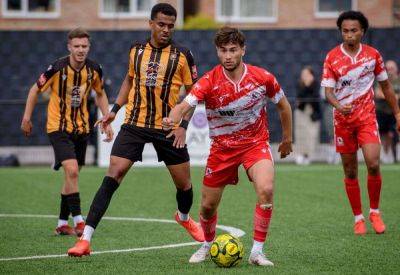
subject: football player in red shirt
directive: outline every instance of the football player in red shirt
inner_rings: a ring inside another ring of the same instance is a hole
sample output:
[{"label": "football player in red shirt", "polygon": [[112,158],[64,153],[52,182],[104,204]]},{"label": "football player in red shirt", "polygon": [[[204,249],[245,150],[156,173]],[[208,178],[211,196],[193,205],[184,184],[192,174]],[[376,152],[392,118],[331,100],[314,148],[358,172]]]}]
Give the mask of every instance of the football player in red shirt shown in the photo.
[{"label": "football player in red shirt", "polygon": [[358,172],[357,151],[360,146],[364,157],[368,171],[368,191],[370,203],[369,218],[373,228],[377,234],[384,233],[385,227],[379,209],[379,204],[382,181],[379,164],[380,156],[380,140],[375,110],[373,85],[375,78],[381,87],[386,100],[392,109],[396,118],[397,127],[400,131],[400,113],[393,89],[388,79],[383,60],[379,52],[372,47],[360,42],[368,27],[368,19],[359,11],[348,11],[342,13],[337,20],[337,25],[342,35],[343,43],[331,50],[327,55],[324,63],[323,76],[321,86],[325,88],[326,98],[334,108],[334,123],[336,151],[341,154],[345,177],[344,179],[345,187],[355,219],[354,234],[361,235],[366,234],[366,227],[361,205],[360,190],[358,180]]},{"label": "football player in red shirt", "polygon": [[194,263],[202,262],[207,258],[210,246],[214,239],[217,220],[217,209],[225,187],[229,184],[238,184],[238,167],[243,165],[251,182],[252,182],[257,195],[257,201],[254,213],[254,241],[249,260],[252,265],[271,266],[272,262],[268,260],[263,252],[263,245],[265,241],[271,217],[273,205],[274,168],[269,142],[269,135],[266,116],[266,106],[268,99],[276,104],[280,116],[282,127],[282,141],[278,148],[282,159],[292,152],[292,123],[291,108],[280,86],[273,75],[262,68],[243,63],[242,58],[245,53],[245,37],[237,28],[224,27],[218,31],[215,37],[215,43],[220,64],[203,76],[193,87],[189,95],[169,113],[169,117],[163,119],[163,124],[166,130],[176,126],[185,114],[197,105],[200,101],[204,101],[207,112],[207,116],[212,143],[203,181],[200,217],[200,222],[204,232],[205,241],[199,250],[191,256],[189,262]]}]

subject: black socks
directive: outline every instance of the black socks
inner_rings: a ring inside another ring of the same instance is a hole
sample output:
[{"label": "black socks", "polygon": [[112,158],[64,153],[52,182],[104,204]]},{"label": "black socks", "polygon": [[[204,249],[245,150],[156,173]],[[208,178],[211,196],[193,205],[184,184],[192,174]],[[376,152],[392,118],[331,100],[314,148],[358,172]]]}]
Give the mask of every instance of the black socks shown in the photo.
[{"label": "black socks", "polygon": [[70,212],[70,209],[68,205],[67,199],[68,195],[61,194],[60,212],[59,217],[60,220],[68,220]]},{"label": "black socks", "polygon": [[94,198],[92,203],[86,220],[86,224],[94,228],[95,229],[106,211],[113,195],[119,186],[118,182],[114,178],[106,176],[103,180],[102,184],[98,190]]},{"label": "black socks", "polygon": [[185,191],[183,190],[177,189],[176,198],[178,206],[178,210],[183,214],[188,214],[192,205],[193,201],[193,193],[192,186],[191,188]]}]

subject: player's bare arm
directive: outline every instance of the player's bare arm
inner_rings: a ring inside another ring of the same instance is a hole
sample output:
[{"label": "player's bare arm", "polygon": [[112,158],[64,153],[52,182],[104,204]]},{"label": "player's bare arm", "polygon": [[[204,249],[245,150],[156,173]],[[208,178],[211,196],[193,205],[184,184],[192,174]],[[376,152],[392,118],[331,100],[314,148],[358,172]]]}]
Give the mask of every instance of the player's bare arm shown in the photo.
[{"label": "player's bare arm", "polygon": [[[195,108],[193,108],[190,110],[183,116],[183,120],[190,121],[190,120],[193,115]],[[190,91],[193,85],[185,85],[186,96],[188,94],[189,94]]]},{"label": "player's bare arm", "polygon": [[330,104],[331,105],[341,113],[345,115],[348,114],[350,114],[352,109],[352,105],[351,104],[341,105],[334,94],[334,88],[329,87],[325,87],[325,95],[327,100]]},{"label": "player's bare arm", "polygon": [[[128,102],[128,98],[129,92],[132,87],[132,77],[130,77],[128,73],[127,73],[123,82],[120,88],[117,99],[116,98],[115,104],[119,106],[120,107],[124,105]],[[110,124],[111,124],[114,119],[115,119],[116,113],[118,111],[113,111],[113,108],[111,111],[106,114],[103,118],[96,122],[95,126],[101,123],[101,127],[107,128],[105,127]]]},{"label": "player's bare arm", "polygon": [[28,95],[25,109],[23,117],[21,124],[21,129],[23,132],[25,136],[29,136],[31,134],[33,126],[31,121],[31,117],[35,106],[36,105],[39,92],[39,89],[36,83],[31,87],[31,88]]},{"label": "player's bare arm", "polygon": [[384,80],[386,81],[380,81],[379,84],[380,86],[385,99],[391,108],[396,119],[396,128],[400,133],[400,111],[399,107],[397,103],[397,99],[393,89],[393,87],[389,80]]},{"label": "player's bare arm", "polygon": [[129,91],[131,90],[133,81],[133,78],[127,73],[119,91],[119,93],[115,103],[121,106],[125,105],[128,101],[128,99]]},{"label": "player's bare arm", "polygon": [[282,130],[282,141],[279,145],[278,152],[280,152],[280,158],[284,158],[289,155],[292,151],[292,112],[291,107],[286,97],[284,97],[277,103],[276,107],[277,106],[281,122]]},{"label": "player's bare arm", "polygon": [[181,121],[183,116],[190,111],[194,107],[190,106],[185,100],[175,106],[170,112],[168,117],[163,118],[162,125],[164,130],[171,130],[175,125],[176,124]]}]

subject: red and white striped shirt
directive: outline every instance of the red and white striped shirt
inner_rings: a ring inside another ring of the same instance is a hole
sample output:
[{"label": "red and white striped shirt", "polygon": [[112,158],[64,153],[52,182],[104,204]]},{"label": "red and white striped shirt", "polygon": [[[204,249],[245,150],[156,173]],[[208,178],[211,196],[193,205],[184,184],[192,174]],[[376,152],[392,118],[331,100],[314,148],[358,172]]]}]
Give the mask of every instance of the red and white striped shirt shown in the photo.
[{"label": "red and white striped shirt", "polygon": [[204,101],[210,130],[209,132],[213,147],[228,148],[238,148],[259,142],[267,142],[269,138],[266,114],[266,106],[268,98],[276,104],[285,95],[274,76],[264,69],[254,66],[248,64],[244,64],[245,70],[243,75],[239,82],[235,84],[225,73],[224,68],[220,65],[216,66],[202,77],[192,88],[189,95],[184,100],[193,107],[197,105],[200,101]]},{"label": "red and white striped shirt", "polygon": [[329,51],[327,55],[324,64],[321,86],[334,88],[334,93],[341,105],[352,104],[352,112],[348,115],[343,115],[335,110],[334,113],[334,121],[335,125],[352,126],[362,125],[376,119],[373,86],[374,80],[381,81],[388,79],[387,73],[385,69],[383,60],[379,52],[374,48],[364,44],[360,44],[359,52],[353,57],[347,54],[342,44]]}]

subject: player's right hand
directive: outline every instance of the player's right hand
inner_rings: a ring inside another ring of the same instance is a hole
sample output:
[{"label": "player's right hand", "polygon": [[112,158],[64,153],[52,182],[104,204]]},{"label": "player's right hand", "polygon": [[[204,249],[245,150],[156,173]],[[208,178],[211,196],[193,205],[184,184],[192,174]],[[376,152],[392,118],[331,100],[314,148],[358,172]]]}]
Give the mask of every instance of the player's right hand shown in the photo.
[{"label": "player's right hand", "polygon": [[162,121],[162,126],[163,130],[167,130],[166,131],[170,130],[174,127],[175,123],[168,117],[164,117]]},{"label": "player's right hand", "polygon": [[293,151],[292,148],[292,141],[286,140],[281,140],[283,141],[279,144],[278,151],[280,153],[280,157],[281,159],[285,158]]},{"label": "player's right hand", "polygon": [[114,120],[116,116],[117,115],[113,112],[110,112],[107,114],[102,118],[96,121],[96,124],[95,122],[94,127],[100,125],[101,129],[106,129],[108,125],[110,125]]},{"label": "player's right hand", "polygon": [[341,106],[336,109],[341,113],[341,114],[346,115],[351,113],[353,106],[350,104],[347,104],[343,105],[339,105]]},{"label": "player's right hand", "polygon": [[33,125],[30,119],[26,119],[24,117],[21,123],[21,129],[23,132],[25,136],[29,136],[30,135],[32,131]]}]

